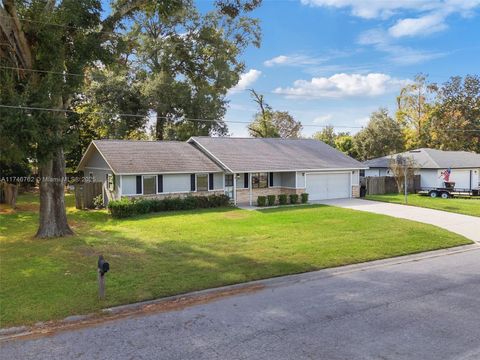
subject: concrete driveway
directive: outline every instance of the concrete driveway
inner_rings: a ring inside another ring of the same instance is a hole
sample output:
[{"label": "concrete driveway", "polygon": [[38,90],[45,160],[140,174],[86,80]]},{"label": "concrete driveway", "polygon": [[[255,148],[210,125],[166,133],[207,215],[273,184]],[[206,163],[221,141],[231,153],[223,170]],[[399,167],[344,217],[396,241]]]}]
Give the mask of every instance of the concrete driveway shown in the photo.
[{"label": "concrete driveway", "polygon": [[416,221],[437,226],[458,234],[462,235],[476,242],[480,242],[480,217],[476,217],[437,210],[425,208],[382,202],[359,199],[337,199],[320,201],[318,203],[380,214]]},{"label": "concrete driveway", "polygon": [[276,359],[370,360],[374,359],[471,360],[480,360],[480,247],[473,245],[459,249],[436,252],[428,256],[423,254],[268,280],[259,282],[265,286],[262,290],[200,304],[180,310],[126,318],[90,327],[67,331],[34,339],[18,339],[0,343],[0,359],[62,359],[100,359],[109,360],[138,359],[209,359]]}]

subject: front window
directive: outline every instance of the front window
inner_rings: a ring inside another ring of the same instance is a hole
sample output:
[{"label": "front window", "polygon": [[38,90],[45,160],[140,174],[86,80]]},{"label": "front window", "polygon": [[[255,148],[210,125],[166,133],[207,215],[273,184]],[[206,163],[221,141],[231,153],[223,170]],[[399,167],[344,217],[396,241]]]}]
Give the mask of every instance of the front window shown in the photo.
[{"label": "front window", "polygon": [[208,175],[206,174],[204,175],[197,175],[197,191],[208,191]]},{"label": "front window", "polygon": [[143,176],[143,193],[144,195],[155,194],[156,192],[156,176]]},{"label": "front window", "polygon": [[230,187],[233,186],[233,174],[228,174],[226,175],[225,176],[225,185],[226,187]]},{"label": "front window", "polygon": [[267,188],[268,184],[268,173],[253,173],[252,176],[252,188]]}]

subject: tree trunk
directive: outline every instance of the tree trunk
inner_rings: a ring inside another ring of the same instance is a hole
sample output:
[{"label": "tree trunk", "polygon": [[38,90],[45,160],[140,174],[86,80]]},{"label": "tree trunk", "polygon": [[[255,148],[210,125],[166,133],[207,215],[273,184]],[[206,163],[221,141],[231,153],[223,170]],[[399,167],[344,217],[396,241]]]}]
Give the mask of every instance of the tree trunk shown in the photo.
[{"label": "tree trunk", "polygon": [[166,120],[164,116],[164,114],[157,110],[156,121],[156,132],[155,137],[156,135],[156,140],[164,140],[164,133]]},{"label": "tree trunk", "polygon": [[53,158],[44,163],[40,168],[40,219],[39,228],[35,237],[41,238],[65,236],[74,234],[67,222],[64,192],[65,184],[65,163],[63,149],[59,148],[53,152]]}]

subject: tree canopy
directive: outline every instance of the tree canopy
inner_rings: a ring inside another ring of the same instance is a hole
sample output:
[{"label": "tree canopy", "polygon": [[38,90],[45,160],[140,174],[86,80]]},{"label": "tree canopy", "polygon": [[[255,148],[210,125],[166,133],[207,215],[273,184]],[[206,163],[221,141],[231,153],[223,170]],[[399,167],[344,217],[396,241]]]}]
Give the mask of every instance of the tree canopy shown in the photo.
[{"label": "tree canopy", "polygon": [[[0,103],[14,108],[1,109],[0,139],[3,147],[1,161],[12,162],[27,158],[39,163],[40,187],[40,225],[36,236],[47,237],[72,234],[67,222],[64,202],[65,152],[74,142],[83,146],[89,136],[99,137],[102,133],[112,137],[143,136],[147,112],[161,110],[162,125],[156,127],[157,138],[165,137],[165,121],[173,127],[191,117],[222,119],[224,112],[226,91],[237,83],[244,66],[238,57],[246,46],[259,43],[258,21],[245,15],[259,5],[260,0],[216,0],[214,10],[205,15],[200,15],[191,0],[156,1],[152,0],[113,1],[108,16],[102,20],[102,2],[98,0],[37,0],[27,1],[2,0],[0,8],[0,63],[7,68],[0,72]],[[224,124],[215,122],[209,125],[189,124],[178,131],[174,128],[171,138],[186,137],[188,133],[223,131]],[[76,157],[80,151],[78,145],[69,152]],[[123,116],[125,111],[136,116]]]},{"label": "tree canopy", "polygon": [[394,119],[389,115],[387,109],[382,108],[372,114],[366,127],[353,135],[347,133],[335,132],[334,126],[328,126],[313,135],[314,139],[320,140],[359,160],[364,160],[387,155],[406,150],[424,147],[446,150],[459,150],[480,152],[480,77],[476,75],[468,75],[464,77],[452,77],[446,82],[442,84],[429,83],[427,75],[420,74],[416,76],[414,81],[401,89],[397,99],[397,107]]},{"label": "tree canopy", "polygon": [[404,142],[401,125],[390,116],[389,117],[388,110],[384,108],[380,108],[379,110],[372,113],[369,122],[366,127],[357,133],[354,139],[354,145],[360,160],[365,160],[403,151],[404,147]]},{"label": "tree canopy", "polygon": [[296,121],[290,113],[286,111],[274,111],[265,101],[263,95],[259,94],[253,89],[250,91],[254,101],[258,104],[259,110],[255,115],[253,121],[248,126],[249,134],[253,137],[257,137],[266,138],[270,137],[291,138],[299,138],[301,135],[302,125],[300,121]]}]

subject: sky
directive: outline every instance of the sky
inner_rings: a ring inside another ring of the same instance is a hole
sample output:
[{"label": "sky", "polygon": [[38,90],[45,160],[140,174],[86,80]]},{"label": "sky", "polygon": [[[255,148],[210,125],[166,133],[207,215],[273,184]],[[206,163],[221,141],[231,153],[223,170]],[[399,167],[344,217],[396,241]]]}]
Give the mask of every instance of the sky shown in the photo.
[{"label": "sky", "polygon": [[[480,73],[480,0],[277,0],[264,0],[262,5],[251,14],[261,20],[262,39],[261,48],[249,47],[242,57],[245,63],[245,71],[236,87],[228,93],[229,108],[225,118],[232,136],[248,136],[246,125],[231,123],[227,121],[250,121],[257,110],[247,89],[252,88],[265,96],[266,101],[275,110],[288,111],[304,125],[303,135],[308,136],[328,125],[333,125],[337,131],[349,131],[353,134],[368,122],[369,115],[380,107],[387,107],[393,115],[399,89],[410,81],[419,73],[427,74],[430,81],[440,83],[447,81],[450,76]],[[199,8],[211,6],[211,0],[197,0]]]}]

